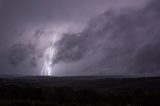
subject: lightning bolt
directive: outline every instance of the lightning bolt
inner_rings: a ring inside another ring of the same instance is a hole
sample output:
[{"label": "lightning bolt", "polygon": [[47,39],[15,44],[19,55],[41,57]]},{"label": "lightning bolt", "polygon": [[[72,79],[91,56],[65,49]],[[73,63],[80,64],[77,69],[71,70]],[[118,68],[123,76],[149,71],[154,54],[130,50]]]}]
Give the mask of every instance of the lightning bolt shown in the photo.
[{"label": "lightning bolt", "polygon": [[45,50],[44,57],[45,58],[44,61],[44,65],[42,69],[41,74],[43,76],[51,76],[52,66],[53,62],[52,62],[54,54],[55,54],[55,48],[52,46],[55,44],[56,38],[56,33],[53,37],[52,41],[49,47]]}]

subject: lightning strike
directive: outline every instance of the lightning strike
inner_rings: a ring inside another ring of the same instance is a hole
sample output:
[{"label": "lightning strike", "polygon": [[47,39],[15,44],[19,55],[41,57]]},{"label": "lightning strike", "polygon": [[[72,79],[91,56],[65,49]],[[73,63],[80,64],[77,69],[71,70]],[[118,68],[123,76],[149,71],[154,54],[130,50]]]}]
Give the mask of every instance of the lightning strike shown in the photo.
[{"label": "lightning strike", "polygon": [[53,47],[56,40],[56,33],[55,36],[54,35],[52,41],[50,45],[46,50],[44,54],[44,59],[45,57],[44,61],[44,65],[42,69],[41,74],[43,76],[51,76],[52,66],[53,62],[52,62],[54,54],[55,54],[55,48]]}]

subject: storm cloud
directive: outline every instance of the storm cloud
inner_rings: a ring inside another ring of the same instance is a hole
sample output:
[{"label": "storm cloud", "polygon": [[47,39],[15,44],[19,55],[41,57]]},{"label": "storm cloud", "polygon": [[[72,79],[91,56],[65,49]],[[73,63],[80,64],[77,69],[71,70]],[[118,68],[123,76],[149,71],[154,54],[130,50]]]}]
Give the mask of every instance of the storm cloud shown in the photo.
[{"label": "storm cloud", "polygon": [[96,73],[103,71],[103,74],[126,74],[147,75],[151,75],[155,74],[160,73],[160,54],[159,56],[160,50],[160,31],[159,33],[160,21],[159,7],[160,3],[159,0],[151,0],[146,7],[137,10],[135,9],[124,9],[119,12],[115,11],[111,9],[98,16],[90,21],[87,26],[82,32],[77,34],[73,33],[64,34],[62,39],[57,43],[57,47],[58,51],[56,59],[57,62],[72,62],[79,61],[88,57],[94,58],[94,56],[99,57],[92,61],[88,62],[89,65],[86,67],[84,71],[89,71],[93,74],[95,72],[91,71],[96,69]]},{"label": "storm cloud", "polygon": [[16,44],[9,48],[8,54],[8,58],[11,64],[14,65],[19,65],[19,64],[27,59],[30,59],[33,55],[34,57],[35,51],[35,50],[34,46],[30,44],[31,45],[26,45],[21,43],[17,43],[19,44]]},{"label": "storm cloud", "polygon": [[0,53],[1,59],[0,64],[0,68],[6,71],[0,71],[3,74],[26,74],[33,75],[31,74],[39,75],[44,62],[44,52],[50,44],[54,32],[58,32],[57,36],[58,40],[54,46],[56,50],[56,54],[53,58],[53,70],[54,75],[126,75],[160,75],[160,55],[159,57],[160,49],[160,34],[159,30],[160,24],[160,18],[159,7],[160,3],[159,0],[114,0],[67,0],[44,0],[16,0],[12,1],[8,0],[0,0]]}]

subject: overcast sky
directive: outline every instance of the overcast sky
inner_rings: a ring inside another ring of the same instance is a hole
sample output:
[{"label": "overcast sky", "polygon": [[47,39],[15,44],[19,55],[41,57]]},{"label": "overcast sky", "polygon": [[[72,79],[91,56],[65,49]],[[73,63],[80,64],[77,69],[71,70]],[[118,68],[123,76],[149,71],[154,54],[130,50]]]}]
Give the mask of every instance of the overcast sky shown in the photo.
[{"label": "overcast sky", "polygon": [[160,75],[160,34],[159,30],[160,24],[160,0],[0,0],[0,72],[1,75],[40,75],[44,62],[44,53],[50,43],[52,36],[56,35],[58,39],[54,47],[57,53],[54,55],[52,69],[52,75],[59,76],[86,75]]}]

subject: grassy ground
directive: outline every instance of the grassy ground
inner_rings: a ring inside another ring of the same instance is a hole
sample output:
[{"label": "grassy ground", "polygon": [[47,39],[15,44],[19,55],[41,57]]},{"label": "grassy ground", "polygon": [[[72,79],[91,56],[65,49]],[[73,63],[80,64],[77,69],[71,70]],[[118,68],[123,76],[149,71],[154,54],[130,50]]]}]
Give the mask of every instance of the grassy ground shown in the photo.
[{"label": "grassy ground", "polygon": [[61,78],[47,77],[10,77],[8,78],[1,78],[0,81],[0,106],[154,106],[159,106],[160,104],[159,97],[160,99],[160,79],[159,77],[149,78],[118,78],[96,77],[65,77]]}]

